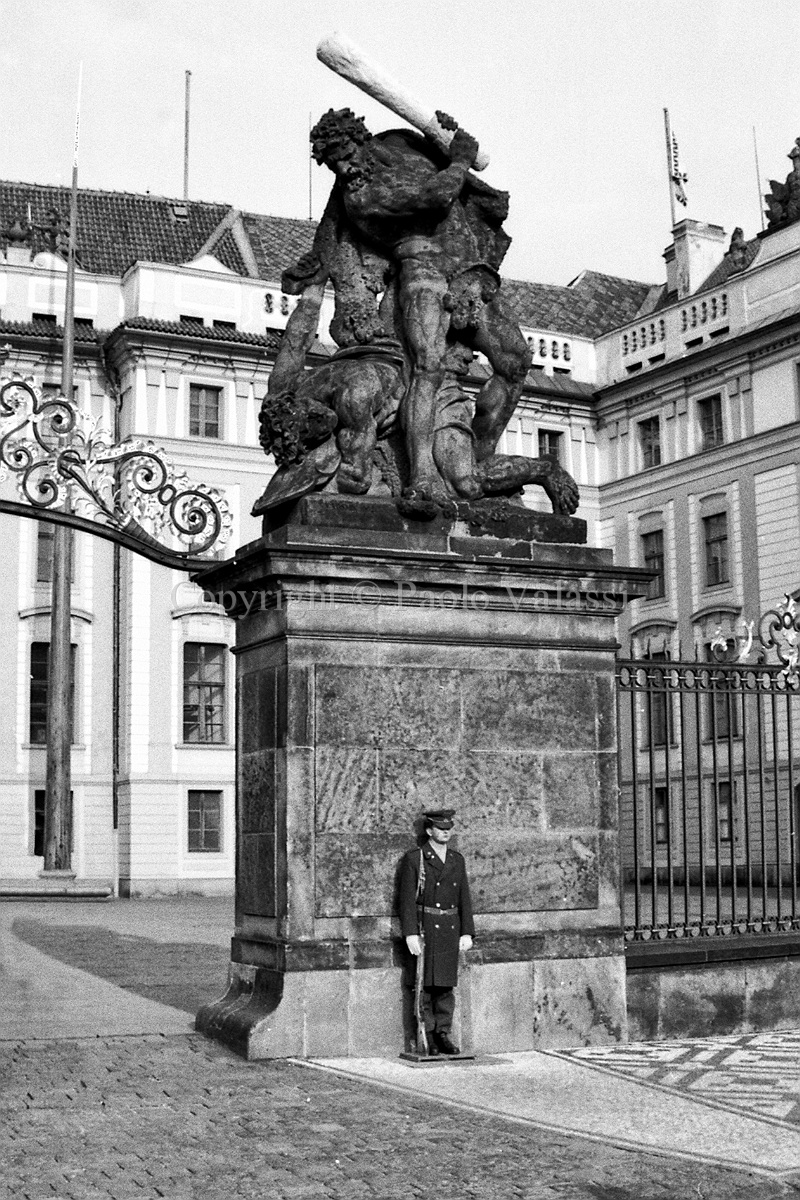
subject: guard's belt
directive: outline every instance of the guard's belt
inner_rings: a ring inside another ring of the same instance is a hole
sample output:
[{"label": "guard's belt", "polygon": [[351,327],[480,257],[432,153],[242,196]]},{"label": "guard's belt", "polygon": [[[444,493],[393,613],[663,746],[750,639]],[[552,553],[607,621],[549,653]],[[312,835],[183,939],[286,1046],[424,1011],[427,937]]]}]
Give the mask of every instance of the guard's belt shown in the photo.
[{"label": "guard's belt", "polygon": [[449,916],[456,915],[460,911],[456,907],[444,909],[435,907],[431,907],[425,906],[423,911],[428,914],[432,915]]}]

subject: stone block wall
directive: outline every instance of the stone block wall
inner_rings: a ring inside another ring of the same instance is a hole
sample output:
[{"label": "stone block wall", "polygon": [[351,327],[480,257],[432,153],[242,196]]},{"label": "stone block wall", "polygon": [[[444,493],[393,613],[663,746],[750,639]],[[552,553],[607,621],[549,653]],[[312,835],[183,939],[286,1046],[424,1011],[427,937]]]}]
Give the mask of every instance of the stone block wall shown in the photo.
[{"label": "stone block wall", "polygon": [[[428,807],[456,808],[459,848],[467,859],[477,923],[476,944],[461,972],[459,1024],[465,1044],[488,1052],[625,1037],[624,968],[619,897],[613,623],[630,583],[604,553],[571,546],[528,547],[528,560],[487,538],[479,542],[484,555],[427,554],[374,533],[378,546],[348,547],[348,554],[321,553],[319,531],[302,536],[289,548],[261,544],[237,560],[238,582],[250,597],[259,585],[271,601],[243,612],[237,630],[239,728],[237,922],[233,943],[234,984],[224,1008],[199,1016],[199,1025],[253,1056],[351,1051],[383,1053],[402,1036],[405,952],[394,913],[397,870],[402,854],[415,843],[419,815]],[[616,599],[604,607],[591,601],[604,590]],[[571,604],[561,599],[571,583]]]}]

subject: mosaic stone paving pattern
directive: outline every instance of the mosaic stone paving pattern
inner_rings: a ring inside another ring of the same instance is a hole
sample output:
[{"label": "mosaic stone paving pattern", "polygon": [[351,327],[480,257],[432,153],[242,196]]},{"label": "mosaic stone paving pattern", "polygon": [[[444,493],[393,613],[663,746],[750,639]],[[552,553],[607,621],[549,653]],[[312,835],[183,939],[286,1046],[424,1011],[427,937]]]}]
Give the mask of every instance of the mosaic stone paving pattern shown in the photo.
[{"label": "mosaic stone paving pattern", "polygon": [[587,1066],[706,1103],[780,1124],[800,1126],[800,1029],[695,1040],[632,1043],[628,1045],[587,1047],[574,1050],[545,1052],[555,1056],[579,1061]]}]

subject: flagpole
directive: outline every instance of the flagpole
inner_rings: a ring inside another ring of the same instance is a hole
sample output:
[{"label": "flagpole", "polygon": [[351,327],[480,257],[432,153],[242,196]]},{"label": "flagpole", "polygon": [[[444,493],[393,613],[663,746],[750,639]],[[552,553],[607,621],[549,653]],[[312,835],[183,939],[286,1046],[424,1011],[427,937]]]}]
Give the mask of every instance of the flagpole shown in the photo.
[{"label": "flagpole", "polygon": [[[45,872],[71,872],[72,842],[71,750],[73,728],[73,675],[71,651],[71,609],[72,541],[70,528],[57,524],[54,528],[50,636],[47,695],[47,748],[45,814]],[[71,401],[73,394],[74,360],[75,260],[77,215],[78,158],[82,73],[82,63],[79,74],[70,206],[62,357],[61,394]]]},{"label": "flagpole", "polygon": [[672,229],[674,229],[676,224],[675,193],[673,181],[672,148],[672,139],[668,109],[664,108],[663,112],[664,114],[667,162],[668,180]]},{"label": "flagpole", "polygon": [[184,181],[183,196],[184,202],[188,202],[189,194],[189,146],[190,124],[190,90],[191,70],[185,70],[185,115],[184,138]]},{"label": "flagpole", "polygon": [[761,182],[756,132],[755,124],[752,129],[753,135],[753,140],[758,199],[761,224],[761,229],[763,233],[765,227],[764,214],[764,204],[761,189]]}]

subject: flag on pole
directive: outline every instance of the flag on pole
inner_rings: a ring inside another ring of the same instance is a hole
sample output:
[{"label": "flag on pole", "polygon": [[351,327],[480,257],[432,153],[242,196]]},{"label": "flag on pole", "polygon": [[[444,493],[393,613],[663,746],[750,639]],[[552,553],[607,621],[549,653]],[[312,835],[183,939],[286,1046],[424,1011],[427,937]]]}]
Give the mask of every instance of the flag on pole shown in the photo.
[{"label": "flag on pole", "polygon": [[677,141],[672,133],[671,129],[668,109],[664,108],[665,133],[671,216],[673,230],[676,224],[676,201],[685,207],[688,202],[683,185],[687,180],[687,175],[681,172],[680,168]]},{"label": "flag on pole", "polygon": [[79,150],[80,125],[81,103],[83,65],[82,61],[79,66],[76,109],[74,150],[73,161],[73,168],[77,169],[78,164]]},{"label": "flag on pole", "polygon": [[671,180],[673,185],[675,198],[677,202],[684,206],[688,205],[688,200],[684,189],[683,184],[688,181],[688,176],[680,171],[678,144],[674,134],[672,134],[671,145]]}]

